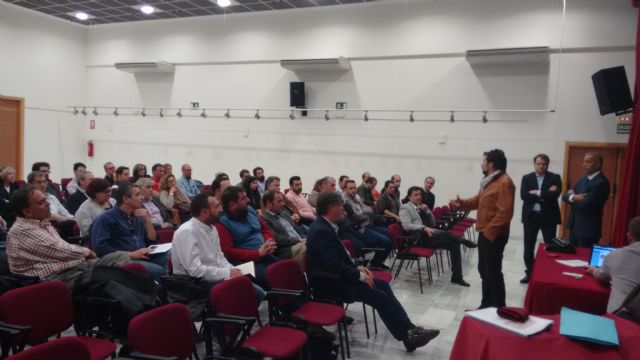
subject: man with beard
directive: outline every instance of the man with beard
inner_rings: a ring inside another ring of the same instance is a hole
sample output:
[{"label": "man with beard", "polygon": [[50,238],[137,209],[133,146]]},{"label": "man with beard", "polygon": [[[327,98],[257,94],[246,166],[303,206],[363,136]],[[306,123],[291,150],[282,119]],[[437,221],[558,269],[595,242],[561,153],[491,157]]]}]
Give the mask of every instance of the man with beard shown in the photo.
[{"label": "man with beard", "polygon": [[261,197],[264,194],[265,190],[265,178],[264,171],[262,167],[258,166],[253,169],[253,176],[257,179],[258,189],[260,193]]},{"label": "man with beard", "polygon": [[302,194],[302,184],[300,176],[292,176],[289,180],[290,190],[286,193],[285,197],[292,203],[296,206],[298,212],[301,217],[303,222],[311,222],[317,218],[316,211],[314,207],[310,205],[306,198]]},{"label": "man with beard", "polygon": [[249,200],[244,189],[230,185],[223,193],[222,198],[224,213],[220,218],[220,222],[215,224],[220,236],[221,248],[227,259],[233,263],[239,264],[250,261],[254,262],[257,282],[263,287],[267,287],[265,273],[268,265],[281,260],[273,255],[277,247],[270,229],[258,215],[256,211],[249,206]]},{"label": "man with beard", "polygon": [[485,176],[481,181],[479,193],[475,196],[464,200],[459,197],[451,201],[455,207],[465,210],[472,210],[477,209],[477,217],[476,228],[479,233],[478,242],[479,255],[478,267],[482,281],[482,299],[479,308],[496,307],[505,306],[506,300],[505,284],[502,272],[502,264],[504,249],[508,241],[510,229],[510,223],[513,216],[515,192],[515,186],[506,172],[507,166],[507,160],[503,151],[498,149],[485,152],[481,167],[482,171]]}]

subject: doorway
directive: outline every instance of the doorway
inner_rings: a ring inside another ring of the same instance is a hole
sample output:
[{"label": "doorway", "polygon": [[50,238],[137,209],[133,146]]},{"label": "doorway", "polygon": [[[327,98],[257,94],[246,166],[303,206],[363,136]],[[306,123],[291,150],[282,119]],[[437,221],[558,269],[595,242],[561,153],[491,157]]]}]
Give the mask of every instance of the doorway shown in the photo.
[{"label": "doorway", "polygon": [[[584,156],[587,152],[594,151],[600,152],[603,157],[603,166],[602,171],[604,175],[610,182],[610,191],[609,198],[604,207],[602,227],[601,244],[608,245],[612,236],[616,205],[619,198],[617,190],[622,174],[622,168],[624,165],[624,159],[627,144],[621,143],[572,142],[566,142],[565,147],[563,185],[563,193],[572,187],[585,174],[582,164]],[[569,217],[570,207],[563,202],[561,205],[561,209],[563,225],[560,233],[563,238],[569,238],[569,232],[565,227]]]},{"label": "doorway", "polygon": [[17,179],[24,179],[23,168],[24,122],[24,98],[4,96],[0,95],[0,132],[1,136],[0,147],[0,166],[8,165],[14,167],[16,170]]}]

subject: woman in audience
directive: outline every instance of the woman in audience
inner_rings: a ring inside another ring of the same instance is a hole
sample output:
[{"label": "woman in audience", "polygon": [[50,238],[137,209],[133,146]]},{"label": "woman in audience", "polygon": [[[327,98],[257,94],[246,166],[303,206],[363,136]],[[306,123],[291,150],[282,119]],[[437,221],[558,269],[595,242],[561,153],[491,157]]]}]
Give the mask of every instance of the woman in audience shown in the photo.
[{"label": "woman in audience", "polygon": [[376,208],[375,210],[376,214],[385,216],[385,220],[387,220],[391,223],[396,222],[400,222],[400,219],[398,215],[399,209],[401,205],[399,201],[395,196],[396,191],[397,191],[395,183],[391,180],[387,180],[384,185],[384,187],[379,199],[376,204]]},{"label": "woman in audience", "polygon": [[150,177],[147,174],[147,170],[145,165],[143,164],[138,163],[133,167],[133,171],[131,183],[134,184],[140,178]]},{"label": "woman in audience", "polygon": [[250,201],[249,205],[255,209],[255,210],[259,210],[261,207],[261,198],[257,183],[258,179],[253,176],[248,176],[242,183],[242,187],[246,193]]},{"label": "woman in audience", "polygon": [[169,172],[160,179],[159,190],[160,188],[159,198],[163,205],[170,209],[176,208],[179,212],[181,223],[188,221],[191,217],[190,208],[190,200],[177,186],[177,182],[175,176]]},{"label": "woman in audience", "polygon": [[315,182],[311,192],[309,194],[307,198],[307,200],[315,209],[316,203],[316,201],[318,197],[322,191],[322,184],[324,180],[324,178],[320,178]]},{"label": "woman in audience", "polygon": [[80,205],[75,215],[75,219],[80,231],[80,235],[85,236],[89,234],[89,229],[95,218],[96,218],[107,210],[112,208],[116,203],[114,199],[110,197],[112,188],[109,182],[102,178],[94,178],[90,183],[86,191],[86,192],[90,199],[88,199]]},{"label": "woman in audience", "polygon": [[0,217],[4,219],[5,226],[7,229],[12,225],[16,218],[16,216],[10,204],[10,198],[12,193],[20,187],[16,181],[16,170],[10,166],[3,166],[0,170],[0,181],[3,185],[0,189]]}]

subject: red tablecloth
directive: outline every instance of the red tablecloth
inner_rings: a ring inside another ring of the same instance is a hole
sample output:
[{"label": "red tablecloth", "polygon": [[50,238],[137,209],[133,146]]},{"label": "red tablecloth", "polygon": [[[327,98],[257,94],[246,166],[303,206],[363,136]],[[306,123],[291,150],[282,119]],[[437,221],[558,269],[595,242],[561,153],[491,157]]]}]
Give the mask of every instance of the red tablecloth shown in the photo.
[{"label": "red tablecloth", "polygon": [[[577,254],[562,254],[546,252],[544,245],[540,243],[533,267],[531,279],[526,294],[524,306],[533,314],[559,314],[562,306],[573,309],[596,314],[605,314],[606,310],[610,289],[602,285],[591,276],[585,273],[583,268],[569,267],[556,262],[556,259],[564,260],[577,259],[588,261],[591,249],[577,248]],[[584,274],[584,278],[578,279],[561,274],[565,271]]]},{"label": "red tablecloth", "polygon": [[611,315],[606,315],[615,320],[620,343],[620,347],[607,347],[576,340],[572,340],[559,334],[559,327],[560,315],[542,316],[555,321],[550,329],[527,338],[514,333],[466,316],[462,319],[452,350],[450,360],[556,360],[574,360],[595,359],[638,360],[640,355],[640,325]]}]

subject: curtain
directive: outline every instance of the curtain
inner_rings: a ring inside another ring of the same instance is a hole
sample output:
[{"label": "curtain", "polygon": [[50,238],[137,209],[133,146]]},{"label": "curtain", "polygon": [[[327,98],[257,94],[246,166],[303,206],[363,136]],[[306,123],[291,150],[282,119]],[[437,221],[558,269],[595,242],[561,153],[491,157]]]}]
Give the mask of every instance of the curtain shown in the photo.
[{"label": "curtain", "polygon": [[[626,236],[629,221],[640,214],[640,13],[639,11],[636,45],[636,74],[634,92],[634,108],[631,131],[628,142],[625,158],[625,163],[622,174],[622,177],[618,191],[619,199],[616,210],[616,215],[611,243],[615,246],[625,246],[629,242]],[[640,5],[640,0],[632,0],[631,3],[637,9]]]}]

